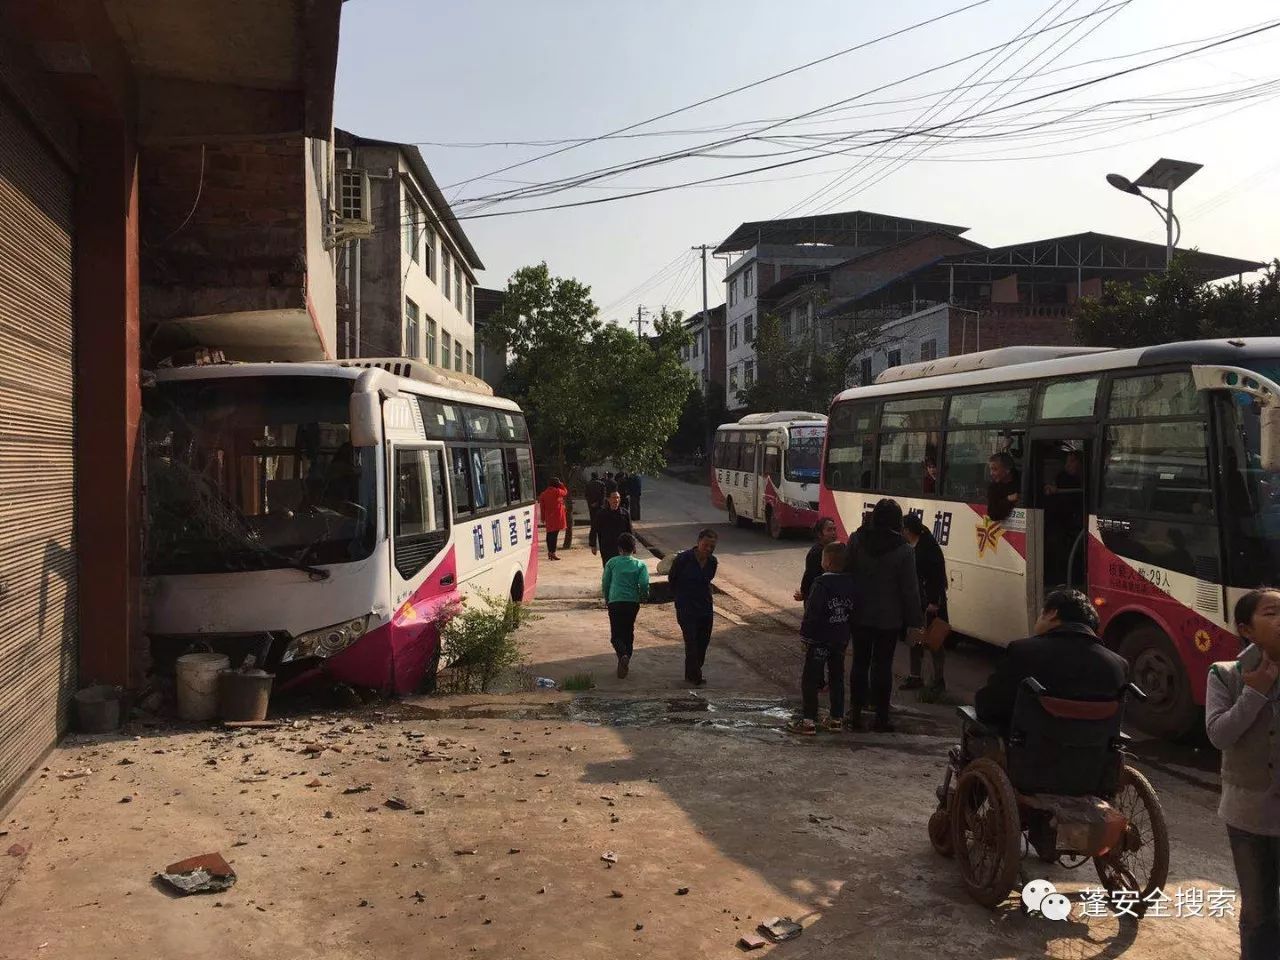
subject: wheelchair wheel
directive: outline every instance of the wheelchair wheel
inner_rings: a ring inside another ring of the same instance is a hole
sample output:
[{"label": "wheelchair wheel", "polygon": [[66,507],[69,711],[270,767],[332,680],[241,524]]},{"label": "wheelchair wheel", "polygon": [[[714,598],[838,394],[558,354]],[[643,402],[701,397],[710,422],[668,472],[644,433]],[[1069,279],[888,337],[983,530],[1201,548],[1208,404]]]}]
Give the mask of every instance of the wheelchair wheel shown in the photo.
[{"label": "wheelchair wheel", "polygon": [[928,822],[928,831],[929,839],[933,848],[938,854],[949,858],[953,856],[951,816],[948,808],[940,806],[933,812]]},{"label": "wheelchair wheel", "polygon": [[1134,910],[1140,914],[1145,912],[1148,897],[1166,884],[1169,865],[1169,833],[1162,807],[1155,791],[1146,777],[1131,766],[1125,765],[1122,770],[1117,791],[1110,802],[1128,821],[1122,846],[1093,860],[1102,885],[1109,891],[1136,891],[1141,901]]},{"label": "wheelchair wheel", "polygon": [[951,812],[952,843],[964,886],[975,901],[990,908],[996,907],[1008,896],[1016,881],[1020,865],[1022,832],[1016,796],[1005,770],[994,760],[983,758],[972,762],[964,768],[958,779]]}]

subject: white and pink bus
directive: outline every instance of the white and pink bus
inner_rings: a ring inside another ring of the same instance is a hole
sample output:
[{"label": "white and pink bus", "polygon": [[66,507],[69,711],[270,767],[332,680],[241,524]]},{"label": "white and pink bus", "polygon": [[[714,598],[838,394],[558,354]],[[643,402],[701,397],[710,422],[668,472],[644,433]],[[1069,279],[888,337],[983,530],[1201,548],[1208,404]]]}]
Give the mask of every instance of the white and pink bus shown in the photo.
[{"label": "white and pink bus", "polygon": [[475,378],[440,371],[410,359],[308,363],[223,364],[162,370],[144,392],[148,520],[146,620],[154,661],[159,667],[191,649],[204,647],[231,654],[233,665],[249,653],[288,684],[321,675],[361,686],[403,693],[431,685],[440,659],[440,627],[459,600],[475,590],[523,601],[532,598],[537,576],[538,523],[532,453],[524,414]]},{"label": "white and pink bus", "polygon": [[[1105,641],[1126,656],[1149,700],[1129,705],[1135,723],[1156,734],[1175,735],[1192,729],[1203,705],[1208,665],[1241,650],[1230,621],[1234,601],[1247,589],[1280,580],[1280,337],[1243,340],[1190,342],[1116,351],[1026,347],[947,358],[888,370],[874,385],[844,391],[832,403],[824,459],[822,506],[850,534],[879,497],[891,496],[929,525],[948,559],[950,623],[959,632],[1000,646],[1029,633],[1047,589],[1063,583],[1087,591],[1099,611]],[[989,484],[989,457],[1006,454],[1014,470],[1003,491]],[[1017,491],[1017,505],[1006,515],[1010,488]]]},{"label": "white and pink bus", "polygon": [[776,540],[789,531],[812,528],[818,519],[818,496],[822,449],[828,420],[823,414],[789,411],[746,415],[739,422],[721,425],[716,431],[711,460],[711,488],[713,505],[728,512],[730,521],[744,526],[760,521]]}]

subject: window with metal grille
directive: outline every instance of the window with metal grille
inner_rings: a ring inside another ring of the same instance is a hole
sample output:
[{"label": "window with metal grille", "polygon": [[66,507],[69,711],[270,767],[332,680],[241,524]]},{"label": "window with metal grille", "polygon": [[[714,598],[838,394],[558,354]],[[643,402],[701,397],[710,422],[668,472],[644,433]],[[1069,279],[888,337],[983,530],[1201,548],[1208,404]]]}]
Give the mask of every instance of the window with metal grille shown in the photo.
[{"label": "window with metal grille", "polygon": [[364,175],[362,170],[343,170],[341,174],[339,184],[339,218],[350,220],[360,220],[365,218]]},{"label": "window with metal grille", "polygon": [[419,341],[419,323],[420,313],[418,305],[411,299],[405,298],[404,338],[403,348],[405,356],[413,357],[418,355]]}]

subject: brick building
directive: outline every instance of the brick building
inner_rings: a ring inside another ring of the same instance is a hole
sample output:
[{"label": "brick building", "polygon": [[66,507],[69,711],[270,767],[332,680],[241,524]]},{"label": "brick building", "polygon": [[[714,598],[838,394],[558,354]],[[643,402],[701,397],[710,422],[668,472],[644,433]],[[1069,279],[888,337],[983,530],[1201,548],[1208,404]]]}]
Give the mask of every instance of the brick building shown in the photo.
[{"label": "brick building", "polygon": [[0,385],[5,461],[0,481],[0,806],[67,727],[69,698],[81,685],[137,683],[142,641],[142,455],[140,431],[144,361],[229,332],[222,318],[235,313],[250,336],[242,348],[272,356],[294,348],[313,357],[333,352],[332,287],[320,200],[330,131],[341,0],[227,0],[158,4],[153,0],[8,0],[0,5],[0,220],[0,351],[12,373]]}]

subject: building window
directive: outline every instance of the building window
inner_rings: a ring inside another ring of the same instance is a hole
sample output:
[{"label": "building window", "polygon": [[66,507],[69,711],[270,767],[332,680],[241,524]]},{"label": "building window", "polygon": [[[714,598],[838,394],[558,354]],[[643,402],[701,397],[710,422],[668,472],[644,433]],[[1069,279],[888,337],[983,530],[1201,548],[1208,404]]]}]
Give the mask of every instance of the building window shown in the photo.
[{"label": "building window", "polygon": [[901,350],[899,349],[889,350],[887,356],[887,368],[893,368],[901,365]]},{"label": "building window", "polygon": [[860,384],[863,386],[871,385],[873,381],[872,372],[872,361],[870,357],[863,357],[860,362]]},{"label": "building window", "polygon": [[458,372],[463,372],[463,346],[461,341],[455,340],[454,349],[454,369]]},{"label": "building window", "polygon": [[755,378],[754,361],[748,360],[743,362],[743,378],[744,386],[749,388],[753,385]]},{"label": "building window", "polygon": [[466,368],[465,372],[470,375],[474,373],[474,357],[472,351],[467,351],[465,355]]},{"label": "building window", "polygon": [[463,310],[463,279],[460,265],[455,259],[454,268],[454,294],[455,304],[460,312]]},{"label": "building window", "polygon": [[412,198],[407,197],[404,224],[404,245],[414,263],[421,261],[421,247],[423,231],[423,210]]},{"label": "building window", "polygon": [[920,361],[931,361],[937,359],[937,342],[935,338],[922,341],[920,349]]},{"label": "building window", "polygon": [[364,220],[366,215],[364,204],[364,175],[362,170],[343,170],[340,177],[339,196],[339,214],[342,219],[351,220]]},{"label": "building window", "polygon": [[693,358],[697,358],[700,354],[700,348],[702,336],[701,331],[698,331],[693,338],[691,348],[691,354]]},{"label": "building window", "polygon": [[729,292],[729,306],[731,307],[737,304],[737,278],[735,277],[730,281]]},{"label": "building window", "polygon": [[730,336],[729,349],[737,349],[739,342],[739,327],[736,321],[730,326]]},{"label": "building window", "polygon": [[783,317],[780,321],[780,330],[783,341],[790,341],[792,334],[792,322],[790,314]]},{"label": "building window", "polygon": [[451,255],[447,248],[442,243],[441,248],[441,271],[443,292],[446,299],[451,299],[451,282],[452,274]]},{"label": "building window", "polygon": [[470,325],[474,325],[474,285],[468,281],[466,288],[466,309],[465,314],[467,321]]},{"label": "building window", "polygon": [[452,338],[448,332],[442,332],[442,346],[440,364],[444,369],[449,369],[451,364],[452,350]]},{"label": "building window", "polygon": [[752,296],[753,274],[753,267],[749,266],[743,274],[743,294],[744,298],[749,298]]},{"label": "building window", "polygon": [[738,373],[739,373],[737,365],[734,365],[729,368],[729,391],[736,391],[738,388]]},{"label": "building window", "polygon": [[436,255],[436,234],[430,225],[424,225],[423,233],[425,250],[424,268],[427,276],[434,281],[437,277],[435,261]]},{"label": "building window", "polygon": [[743,342],[749,345],[754,343],[754,319],[752,315],[748,315],[743,322]]},{"label": "building window", "polygon": [[403,356],[414,357],[418,355],[419,339],[418,335],[419,327],[419,307],[413,300],[406,298],[405,303],[405,315],[403,335]]},{"label": "building window", "polygon": [[430,364],[436,364],[437,360],[436,352],[437,322],[429,316],[426,316],[424,325],[425,331],[425,347],[424,354],[426,361]]}]

